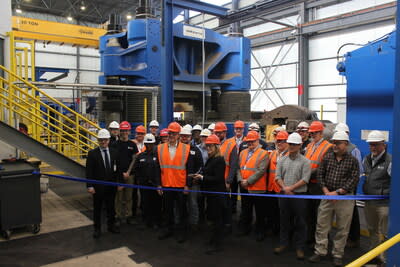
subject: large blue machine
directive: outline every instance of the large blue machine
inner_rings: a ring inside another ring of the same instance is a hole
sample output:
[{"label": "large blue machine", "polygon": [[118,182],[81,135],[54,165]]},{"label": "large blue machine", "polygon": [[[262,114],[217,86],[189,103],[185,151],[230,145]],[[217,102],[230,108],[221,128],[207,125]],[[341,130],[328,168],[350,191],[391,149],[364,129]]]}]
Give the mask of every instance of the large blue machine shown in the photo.
[{"label": "large blue machine", "polygon": [[[161,114],[163,122],[166,123],[171,120],[174,99],[180,98],[178,102],[187,102],[194,106],[197,112],[203,109],[199,105],[202,101],[201,89],[203,82],[207,88],[207,101],[206,112],[213,111],[222,116],[212,119],[222,119],[226,121],[238,119],[250,120],[250,40],[236,35],[225,36],[209,29],[191,25],[183,22],[173,23],[174,18],[184,11],[185,7],[212,14],[225,14],[223,8],[196,1],[177,1],[163,0],[165,16],[160,19],[149,16],[140,16],[136,19],[129,21],[125,32],[112,32],[100,38],[101,71],[100,84],[152,85],[161,87]],[[107,94],[103,110],[109,108],[109,112],[115,112],[124,105],[118,105],[118,94]],[[187,93],[174,94],[174,90],[178,82],[180,90]],[[121,119],[135,120],[126,115],[121,110]],[[167,79],[173,79],[173,90]],[[203,52],[205,57],[203,66]],[[134,97],[127,101],[134,101]],[[166,12],[169,7],[170,13]],[[120,96],[121,101],[125,98]],[[167,112],[168,116],[163,117]]]},{"label": "large blue machine", "polygon": [[337,68],[341,75],[345,75],[347,82],[347,123],[351,129],[350,136],[351,140],[359,147],[363,155],[369,153],[368,145],[362,138],[362,130],[378,130],[387,131],[389,134],[388,151],[392,151],[392,142],[393,136],[392,132],[393,122],[393,99],[395,83],[395,75],[396,33],[393,32],[360,48],[345,54],[345,61],[338,64]]}]

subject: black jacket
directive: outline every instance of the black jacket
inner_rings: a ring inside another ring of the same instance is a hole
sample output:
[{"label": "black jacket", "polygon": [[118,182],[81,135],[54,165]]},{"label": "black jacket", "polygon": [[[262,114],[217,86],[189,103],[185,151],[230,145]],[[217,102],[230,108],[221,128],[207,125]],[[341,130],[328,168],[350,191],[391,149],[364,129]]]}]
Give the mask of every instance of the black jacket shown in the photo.
[{"label": "black jacket", "polygon": [[203,179],[201,182],[201,186],[202,190],[208,191],[221,192],[226,192],[226,188],[224,175],[225,171],[225,162],[223,157],[221,156],[217,156],[219,157],[213,157],[208,159],[203,169]]},{"label": "black jacket", "polygon": [[[190,144],[190,150],[188,158],[188,166],[191,168],[188,168],[188,174],[202,173],[203,171],[203,160],[201,152],[195,145]],[[188,185],[189,187],[193,185],[193,180],[191,179],[189,179],[189,183]]]},{"label": "black jacket", "polygon": [[[116,182],[117,180],[119,162],[118,161],[118,153],[113,147],[109,147],[110,160],[111,164],[111,170],[107,171],[106,170],[99,146],[89,152],[87,157],[86,166],[86,178],[88,179],[105,181]],[[88,183],[86,187],[95,187],[96,193],[100,190],[104,189],[103,185],[92,184]]]},{"label": "black jacket", "polygon": [[139,185],[154,186],[161,186],[160,167],[157,154],[157,147],[153,147],[155,148],[151,151],[145,151],[137,155],[134,166],[133,170],[133,174],[135,177],[136,181]]}]

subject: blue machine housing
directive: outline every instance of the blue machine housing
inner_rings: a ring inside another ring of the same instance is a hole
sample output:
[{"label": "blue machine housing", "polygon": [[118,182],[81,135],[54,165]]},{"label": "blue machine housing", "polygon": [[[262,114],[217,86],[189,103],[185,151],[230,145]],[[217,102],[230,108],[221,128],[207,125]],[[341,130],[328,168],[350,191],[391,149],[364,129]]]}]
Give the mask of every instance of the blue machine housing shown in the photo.
[{"label": "blue machine housing", "polygon": [[[161,73],[161,25],[160,20],[148,18],[129,21],[126,32],[102,36],[100,40],[101,70],[103,74],[100,78],[100,84],[106,84],[106,76],[116,76],[125,78],[130,85],[160,85]],[[250,39],[243,37],[227,37],[206,28],[204,44],[206,57],[205,74],[205,84],[218,86],[225,91],[248,91],[250,87]],[[176,22],[173,26],[174,44],[174,80],[183,82],[202,83],[203,78],[202,59],[202,39],[185,35],[183,29],[185,24]]]},{"label": "blue machine housing", "polygon": [[345,54],[345,61],[338,64],[337,68],[341,75],[345,76],[347,80],[347,123],[351,129],[350,138],[354,144],[358,146],[364,156],[369,153],[368,145],[365,140],[361,140],[361,130],[378,130],[389,131],[389,141],[388,150],[391,151],[391,143],[393,139],[392,133],[393,123],[393,100],[395,80],[396,31],[381,38],[349,53]]}]

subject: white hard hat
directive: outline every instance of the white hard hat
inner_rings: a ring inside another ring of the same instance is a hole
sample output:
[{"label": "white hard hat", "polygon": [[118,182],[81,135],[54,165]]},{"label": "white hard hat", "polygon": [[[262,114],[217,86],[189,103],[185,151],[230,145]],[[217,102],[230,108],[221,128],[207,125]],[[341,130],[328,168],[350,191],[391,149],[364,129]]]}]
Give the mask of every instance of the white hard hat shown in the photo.
[{"label": "white hard hat", "polygon": [[111,138],[110,132],[106,129],[100,129],[97,135],[97,138],[100,139],[106,139]]},{"label": "white hard hat", "polygon": [[334,132],[342,131],[347,132],[349,132],[349,128],[347,124],[343,123],[338,123],[335,127]]},{"label": "white hard hat", "polygon": [[193,128],[192,127],[190,124],[187,124],[182,127],[188,129],[189,129],[191,132]]},{"label": "white hard hat", "polygon": [[148,134],[145,135],[143,143],[144,141],[145,145],[146,143],[151,144],[156,142],[155,138],[153,134],[148,133]]},{"label": "white hard hat", "polygon": [[383,133],[381,131],[375,130],[373,131],[371,131],[368,135],[366,142],[370,143],[371,142],[383,142],[385,141],[385,137]]},{"label": "white hard hat", "polygon": [[285,127],[281,126],[279,126],[275,128],[274,131],[275,132],[285,131]]},{"label": "white hard hat", "polygon": [[114,129],[119,129],[119,123],[117,121],[113,121],[109,124],[109,128]]},{"label": "white hard hat", "polygon": [[152,120],[149,125],[151,127],[159,127],[159,124],[157,120]]},{"label": "white hard hat", "polygon": [[191,135],[192,133],[191,134],[191,129],[188,128],[190,127],[182,127],[180,133],[180,135]]},{"label": "white hard hat", "polygon": [[201,131],[203,130],[201,126],[197,124],[197,125],[194,126],[192,130],[192,131],[196,130]]},{"label": "white hard hat", "polygon": [[200,134],[200,136],[206,136],[207,137],[211,135],[211,131],[207,129],[203,129]]},{"label": "white hard hat", "polygon": [[304,121],[300,122],[297,126],[297,128],[309,128],[309,124],[307,122]]},{"label": "white hard hat", "polygon": [[344,131],[337,131],[332,135],[334,136],[330,139],[332,140],[345,141],[349,141],[349,137],[347,133]]},{"label": "white hard hat", "polygon": [[209,130],[212,131],[213,131],[215,127],[215,123],[211,123],[208,127]]},{"label": "white hard hat", "polygon": [[254,130],[258,131],[260,127],[259,126],[257,123],[251,123],[248,128],[248,130]]},{"label": "white hard hat", "polygon": [[294,132],[295,133],[290,134],[287,140],[287,143],[296,144],[302,144],[302,138],[298,133]]}]

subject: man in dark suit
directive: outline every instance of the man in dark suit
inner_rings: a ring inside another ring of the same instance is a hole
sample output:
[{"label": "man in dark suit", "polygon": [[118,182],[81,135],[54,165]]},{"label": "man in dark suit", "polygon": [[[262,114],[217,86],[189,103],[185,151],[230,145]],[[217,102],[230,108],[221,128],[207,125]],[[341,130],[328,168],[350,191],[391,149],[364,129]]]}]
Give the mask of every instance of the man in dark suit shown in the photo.
[{"label": "man in dark suit", "polygon": [[[101,129],[98,133],[98,137],[99,147],[89,151],[86,163],[86,178],[89,179],[113,182],[117,182],[117,153],[115,149],[109,146],[110,140],[110,135],[109,131],[105,129]],[[108,231],[114,233],[120,233],[119,229],[115,225],[115,216],[114,203],[116,191],[116,187],[88,183],[87,188],[88,192],[93,195],[94,217],[94,229],[93,238],[99,238],[101,234],[101,212],[103,203],[105,203],[107,215]]]}]

